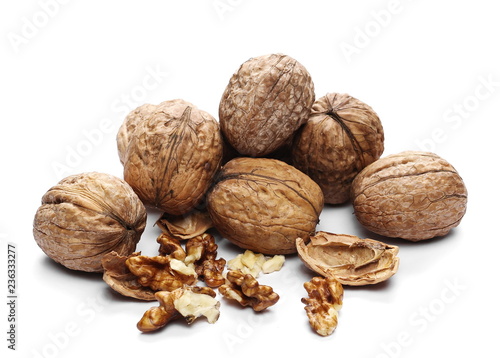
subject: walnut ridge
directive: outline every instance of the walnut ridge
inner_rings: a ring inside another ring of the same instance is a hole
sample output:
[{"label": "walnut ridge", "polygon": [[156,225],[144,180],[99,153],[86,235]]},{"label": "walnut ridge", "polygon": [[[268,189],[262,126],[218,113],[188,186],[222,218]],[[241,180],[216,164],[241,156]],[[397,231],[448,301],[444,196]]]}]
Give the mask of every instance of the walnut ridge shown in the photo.
[{"label": "walnut ridge", "polygon": [[296,136],[292,148],[292,155],[293,165],[308,175],[319,184],[323,191],[326,203],[333,204],[340,204],[349,200],[350,188],[353,179],[362,169],[380,157],[384,149],[384,133],[380,119],[371,107],[359,100],[347,94],[330,93],[318,99],[313,105],[311,113],[307,122],[299,131]]},{"label": "walnut ridge", "polygon": [[89,172],[70,176],[63,179],[56,185],[49,189],[42,197],[42,204],[36,212],[33,225],[33,232],[35,240],[40,247],[49,257],[70,269],[93,272],[102,272],[101,258],[108,252],[115,251],[122,255],[130,255],[134,250],[146,226],[146,212],[145,207],[128,184],[117,177],[105,173]]},{"label": "walnut ridge", "polygon": [[413,241],[419,241],[447,234],[452,228],[458,226],[466,210],[467,198],[467,192],[464,182],[452,165],[434,153],[413,151],[406,151],[380,159],[365,168],[355,179],[352,186],[352,197],[355,215],[358,220],[366,229],[381,235],[406,239]]},{"label": "walnut ridge", "polygon": [[242,158],[234,158],[224,166],[218,176],[216,183],[207,195],[207,209],[214,225],[221,235],[242,248],[269,255],[296,253],[295,241],[297,237],[309,237],[315,230],[323,205],[323,195],[318,185],[304,174],[295,168],[283,162],[277,160],[264,158]]},{"label": "walnut ridge", "polygon": [[270,153],[282,146],[307,119],[315,97],[314,92],[314,86],[310,75],[304,66],[289,56],[282,54],[271,54],[248,59],[231,78],[222,96],[219,107],[219,118],[222,132],[231,146],[244,156],[261,157]]}]

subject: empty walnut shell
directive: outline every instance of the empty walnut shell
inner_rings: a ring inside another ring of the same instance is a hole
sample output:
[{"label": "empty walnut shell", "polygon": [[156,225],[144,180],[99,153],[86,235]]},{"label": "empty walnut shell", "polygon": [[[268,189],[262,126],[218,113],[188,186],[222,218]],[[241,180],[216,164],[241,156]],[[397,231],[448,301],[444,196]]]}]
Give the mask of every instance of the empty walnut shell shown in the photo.
[{"label": "empty walnut shell", "polygon": [[237,72],[231,78],[222,96],[219,107],[219,117],[221,129],[230,145],[245,156],[260,157],[267,155],[282,146],[307,119],[315,97],[314,92],[314,86],[309,73],[301,64],[294,59],[284,54],[271,54],[250,59],[241,65]]},{"label": "empty walnut shell", "polygon": [[124,178],[147,206],[153,207],[173,215],[182,215],[193,209],[202,199],[212,181],[214,175],[219,168],[222,157],[222,141],[218,123],[211,115],[197,108],[190,103],[182,100],[163,101],[149,117],[139,122],[131,134],[127,148],[124,163]]},{"label": "empty walnut shell", "polygon": [[326,203],[333,204],[340,204],[349,200],[350,188],[353,179],[362,169],[380,157],[384,149],[384,133],[380,119],[371,107],[357,99],[347,94],[330,93],[318,99],[313,105],[311,114],[308,120],[295,137],[292,153],[293,165],[308,175],[319,184],[323,191]]},{"label": "empty walnut shell", "polygon": [[356,286],[374,284],[387,280],[397,272],[399,266],[398,247],[390,245],[371,239],[361,239],[355,236],[347,235],[341,235],[320,231],[315,235],[310,237],[310,242],[299,237],[296,242],[299,257],[308,268],[325,277],[335,277],[341,284]]},{"label": "empty walnut shell", "polygon": [[115,250],[120,255],[130,255],[134,250],[146,226],[146,212],[145,207],[129,185],[121,179],[107,174],[92,172],[69,176],[62,180],[55,186],[49,189],[42,198],[42,204],[38,209],[34,219],[33,232],[35,240],[40,247],[49,257],[70,269],[93,272],[102,272],[101,258],[107,253]]},{"label": "empty walnut shell", "polygon": [[225,237],[235,244],[242,248],[265,254],[288,254],[296,252],[295,241],[297,237],[307,238],[314,233],[323,205],[323,196],[321,190],[317,184],[304,174],[292,166],[275,159],[242,157],[233,159],[224,165],[213,188],[209,192],[207,196],[207,208],[215,228]]},{"label": "empty walnut shell", "polygon": [[380,159],[365,168],[354,180],[352,186],[352,197],[355,215],[360,223],[367,229],[378,234],[390,237],[397,237],[413,241],[417,241],[445,235],[454,227],[458,226],[466,210],[467,192],[464,182],[452,165],[434,153],[411,151],[407,151]]}]

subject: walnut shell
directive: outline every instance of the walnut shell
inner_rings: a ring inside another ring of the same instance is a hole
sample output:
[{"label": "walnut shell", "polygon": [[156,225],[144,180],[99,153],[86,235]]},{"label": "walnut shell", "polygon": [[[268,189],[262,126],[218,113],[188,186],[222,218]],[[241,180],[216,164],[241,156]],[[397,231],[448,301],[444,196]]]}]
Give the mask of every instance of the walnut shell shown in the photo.
[{"label": "walnut shell", "polygon": [[384,281],[393,276],[397,271],[399,266],[398,247],[370,239],[363,239],[350,235],[342,235],[319,231],[308,241],[298,237],[296,242],[299,257],[308,268],[325,277],[335,277],[341,284],[355,286],[374,284]]},{"label": "walnut shell", "polygon": [[366,229],[381,235],[406,239],[413,241],[419,241],[447,234],[452,228],[458,226],[466,210],[467,192],[464,182],[452,165],[434,153],[413,151],[407,151],[398,154],[394,154],[378,160],[365,168],[354,180],[352,186],[352,197],[355,214],[358,220]]},{"label": "walnut shell", "polygon": [[207,196],[207,208],[215,228],[225,237],[239,247],[266,254],[288,254],[296,252],[295,241],[297,237],[308,237],[314,233],[323,205],[323,196],[321,190],[317,184],[304,174],[292,166],[275,159],[239,157],[229,161],[222,169],[213,188],[209,192]]},{"label": "walnut shell", "polygon": [[156,109],[153,114],[137,124],[135,130],[131,133],[125,156],[124,171],[124,178],[147,206],[153,207],[173,215],[181,215],[190,211],[201,201],[212,181],[213,177],[220,166],[222,158],[222,141],[218,123],[211,115],[197,108],[190,103],[182,100],[164,101]]},{"label": "walnut shell", "polygon": [[117,143],[119,159],[123,165],[125,161],[125,155],[130,139],[131,135],[137,126],[141,121],[146,120],[153,115],[156,110],[158,106],[153,104],[143,104],[132,111],[128,114],[123,123],[120,127],[117,136]]},{"label": "walnut shell", "polygon": [[38,209],[34,219],[33,232],[35,240],[42,250],[55,261],[71,269],[92,272],[102,272],[101,258],[108,252],[115,251],[122,255],[130,255],[134,250],[146,226],[146,211],[144,206],[132,189],[126,182],[112,175],[101,173],[92,172],[69,176],[62,180],[55,186],[49,189],[42,198],[42,204]]},{"label": "walnut shell", "polygon": [[376,160],[382,155],[384,148],[384,133],[380,119],[371,107],[357,99],[347,94],[330,93],[318,99],[313,105],[311,114],[308,120],[295,137],[292,153],[293,165],[311,177],[322,188],[326,203],[337,204],[348,202],[352,180],[362,169]]},{"label": "walnut shell", "polygon": [[306,68],[294,59],[284,54],[272,54],[248,59],[233,75],[222,96],[219,107],[219,118],[221,129],[230,145],[243,155],[255,157],[262,157],[276,150],[284,144],[307,119],[315,97],[312,79]]}]

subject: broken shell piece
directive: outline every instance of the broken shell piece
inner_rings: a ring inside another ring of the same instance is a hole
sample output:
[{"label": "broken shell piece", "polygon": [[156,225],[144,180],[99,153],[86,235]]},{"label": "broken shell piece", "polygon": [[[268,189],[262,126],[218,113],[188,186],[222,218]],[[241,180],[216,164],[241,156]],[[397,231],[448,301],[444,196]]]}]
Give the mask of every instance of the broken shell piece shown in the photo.
[{"label": "broken shell piece", "polygon": [[297,238],[296,243],[299,257],[308,268],[325,277],[334,276],[341,284],[356,286],[379,283],[386,280],[395,274],[399,266],[398,247],[370,239],[361,239],[355,236],[336,234],[320,231],[310,237],[310,241],[306,244],[302,238]]},{"label": "broken shell piece", "polygon": [[156,223],[163,233],[164,233],[178,239],[190,239],[205,233],[209,229],[213,226],[211,219],[206,211],[193,210],[189,213],[184,215],[173,215],[165,213],[158,219]]}]

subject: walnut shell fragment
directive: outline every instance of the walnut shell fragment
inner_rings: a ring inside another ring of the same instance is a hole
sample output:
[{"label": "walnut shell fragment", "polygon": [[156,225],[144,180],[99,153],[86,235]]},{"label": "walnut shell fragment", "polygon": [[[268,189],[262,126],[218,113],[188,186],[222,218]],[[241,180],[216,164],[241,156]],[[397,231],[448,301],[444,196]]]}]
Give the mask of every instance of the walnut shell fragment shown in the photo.
[{"label": "walnut shell fragment", "polygon": [[297,248],[299,257],[308,268],[325,277],[335,277],[341,284],[356,286],[374,284],[387,280],[397,272],[399,266],[398,247],[370,239],[363,239],[350,235],[342,235],[319,231],[316,235],[311,236],[309,243],[301,238],[297,238]]},{"label": "walnut shell fragment", "polygon": [[434,153],[414,151],[407,151],[398,154],[394,154],[378,160],[368,166],[357,176],[353,182],[351,193],[355,215],[358,220],[366,229],[384,236],[401,238],[413,241],[419,241],[445,235],[454,227],[458,226],[466,211],[467,197],[467,191],[464,182],[454,167],[449,163]]},{"label": "walnut shell fragment", "polygon": [[147,215],[145,207],[129,185],[123,180],[108,174],[92,172],[68,176],[55,185],[42,196],[42,203],[35,215],[33,226],[33,234],[36,242],[48,257],[70,269],[92,272],[102,272],[101,258],[109,252],[114,251],[122,255],[128,255],[133,252],[145,228]]},{"label": "walnut shell fragment", "polygon": [[307,119],[315,97],[313,83],[310,75],[304,66],[289,56],[282,54],[270,54],[249,59],[241,65],[237,72],[233,74],[222,96],[219,107],[219,118],[222,132],[229,144],[241,154],[254,157],[262,157],[280,148]]},{"label": "walnut shell fragment", "polygon": [[301,128],[295,137],[292,154],[293,165],[311,177],[322,188],[326,203],[335,204],[346,203],[349,199],[351,184],[355,176],[365,167],[376,160],[382,155],[384,148],[384,132],[380,119],[373,109],[363,102],[347,94],[328,93],[313,104],[311,113],[307,122]]},{"label": "walnut shell fragment", "polygon": [[173,237],[180,239],[190,239],[203,234],[214,225],[213,224],[207,211],[201,211],[196,209],[184,215],[171,215],[167,213],[163,213],[161,217],[157,220],[156,225],[165,233]]},{"label": "walnut shell fragment", "polygon": [[274,159],[241,157],[233,159],[223,166],[215,184],[207,195],[207,208],[215,227],[221,235],[242,248],[269,255],[296,253],[295,241],[297,237],[307,238],[314,233],[323,205],[323,195],[318,185],[304,174],[295,168],[285,163]]},{"label": "walnut shell fragment", "polygon": [[213,177],[219,168],[222,158],[222,139],[218,122],[208,113],[199,109],[191,103],[181,100],[173,100],[160,103],[152,114],[137,123],[135,129],[131,132],[124,160],[124,178],[131,186],[147,207],[153,207],[173,215],[183,215],[195,208],[201,201],[212,181]]}]

